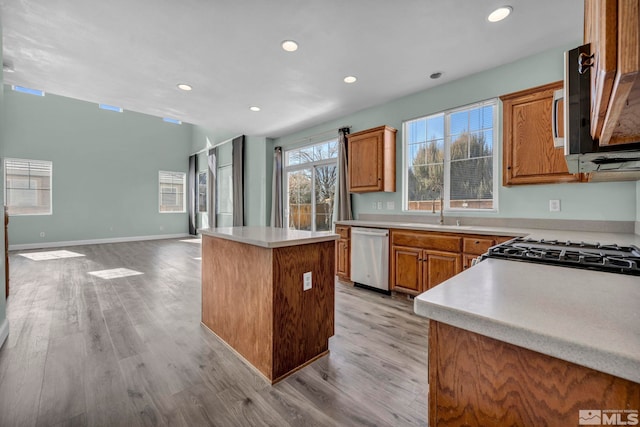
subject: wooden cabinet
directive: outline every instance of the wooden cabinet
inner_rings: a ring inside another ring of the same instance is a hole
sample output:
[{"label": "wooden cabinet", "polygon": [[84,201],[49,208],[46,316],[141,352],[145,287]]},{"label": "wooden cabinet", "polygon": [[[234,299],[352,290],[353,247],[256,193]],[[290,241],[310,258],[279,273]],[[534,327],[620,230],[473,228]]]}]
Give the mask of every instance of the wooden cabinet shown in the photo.
[{"label": "wooden cabinet", "polygon": [[461,271],[462,259],[460,252],[462,238],[457,236],[426,232],[421,232],[401,230],[392,230],[391,235],[391,290],[416,295],[421,293],[452,277]]},{"label": "wooden cabinet", "polygon": [[340,234],[340,238],[336,242],[336,275],[342,280],[350,281],[350,266],[351,262],[350,251],[350,226],[336,225],[336,234]]},{"label": "wooden cabinet", "polygon": [[474,259],[487,252],[490,247],[496,244],[496,238],[489,236],[471,236],[463,238],[463,257],[462,261],[463,263],[462,268],[465,270],[471,267]]},{"label": "wooden cabinet", "polygon": [[507,186],[521,184],[542,184],[568,182],[578,182],[586,178],[581,174],[569,174],[563,150],[554,147],[552,128],[552,113],[554,92],[564,86],[561,81],[505,95],[500,97],[503,103],[503,185]]},{"label": "wooden cabinet", "polygon": [[395,178],[396,172],[395,149],[396,129],[386,126],[381,126],[375,128],[351,134],[347,136],[348,147],[349,191],[353,193],[376,192],[382,191],[389,192],[395,192]]},{"label": "wooden cabinet", "polygon": [[640,141],[640,0],[585,0],[584,42],[589,43],[593,60],[591,71],[591,135],[602,145],[628,143]]}]

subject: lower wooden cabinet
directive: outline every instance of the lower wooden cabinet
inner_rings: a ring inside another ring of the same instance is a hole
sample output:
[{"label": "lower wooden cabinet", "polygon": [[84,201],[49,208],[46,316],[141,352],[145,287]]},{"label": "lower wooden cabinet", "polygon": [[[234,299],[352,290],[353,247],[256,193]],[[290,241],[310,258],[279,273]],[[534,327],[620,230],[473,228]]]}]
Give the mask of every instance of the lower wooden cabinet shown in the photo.
[{"label": "lower wooden cabinet", "polygon": [[424,251],[423,266],[423,278],[425,286],[423,290],[427,290],[458,274],[461,270],[461,255],[453,253],[426,250]]},{"label": "lower wooden cabinet", "polygon": [[[391,231],[391,290],[413,295],[417,295],[458,274],[462,269],[462,257],[460,253],[460,238],[456,236],[442,235],[425,232]],[[455,251],[448,251],[438,250],[444,248]]]},{"label": "lower wooden cabinet", "polygon": [[336,274],[341,280],[350,281],[350,266],[351,262],[350,251],[350,226],[336,226],[336,234],[340,234],[340,238],[336,242]]},{"label": "lower wooden cabinet", "polygon": [[511,239],[512,237],[500,236],[472,235],[405,230],[391,230],[390,249],[390,286],[391,290],[412,295],[417,295],[443,282],[464,270],[471,267],[474,259],[485,253],[492,246]]}]

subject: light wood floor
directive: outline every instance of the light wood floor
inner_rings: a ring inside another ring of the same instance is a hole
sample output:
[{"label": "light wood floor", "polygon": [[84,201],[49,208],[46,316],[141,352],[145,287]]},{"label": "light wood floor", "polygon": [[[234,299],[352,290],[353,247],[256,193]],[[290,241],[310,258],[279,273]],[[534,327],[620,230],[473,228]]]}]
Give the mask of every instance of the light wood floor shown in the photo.
[{"label": "light wood floor", "polygon": [[[10,255],[11,291],[7,309],[11,332],[0,352],[0,426],[165,426],[425,426],[427,422],[427,321],[412,313],[412,302],[336,283],[336,334],[330,341],[330,354],[272,387],[200,325],[200,260],[200,244],[170,240],[72,247],[63,249],[84,253],[85,257],[33,262],[12,251]],[[92,276],[87,272],[121,267],[142,271],[143,275],[107,280]]]}]

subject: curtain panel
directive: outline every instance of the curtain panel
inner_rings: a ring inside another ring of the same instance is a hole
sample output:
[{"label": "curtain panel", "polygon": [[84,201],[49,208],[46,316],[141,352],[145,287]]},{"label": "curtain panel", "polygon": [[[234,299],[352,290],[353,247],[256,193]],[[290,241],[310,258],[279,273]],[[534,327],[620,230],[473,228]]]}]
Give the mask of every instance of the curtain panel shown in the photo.
[{"label": "curtain panel", "polygon": [[271,226],[281,228],[284,226],[283,185],[283,174],[282,151],[282,147],[275,147],[274,150],[273,171],[272,188],[272,205],[270,223]]},{"label": "curtain panel", "polygon": [[349,133],[349,127],[339,129],[338,148],[338,178],[336,184],[334,209],[333,214],[333,222],[344,220],[353,220],[351,201],[351,196],[348,185],[347,140],[347,136]]},{"label": "curtain panel", "polygon": [[197,201],[198,193],[197,180],[198,158],[197,154],[189,156],[188,192],[188,226],[190,235],[197,235]]},{"label": "curtain panel", "polygon": [[232,169],[233,191],[233,226],[244,226],[244,148],[245,136],[243,135],[233,139],[232,144]]},{"label": "curtain panel", "polygon": [[217,208],[216,204],[217,166],[217,148],[213,148],[208,151],[207,161],[208,165],[208,207],[207,205],[208,213],[208,228],[216,228],[216,216]]}]

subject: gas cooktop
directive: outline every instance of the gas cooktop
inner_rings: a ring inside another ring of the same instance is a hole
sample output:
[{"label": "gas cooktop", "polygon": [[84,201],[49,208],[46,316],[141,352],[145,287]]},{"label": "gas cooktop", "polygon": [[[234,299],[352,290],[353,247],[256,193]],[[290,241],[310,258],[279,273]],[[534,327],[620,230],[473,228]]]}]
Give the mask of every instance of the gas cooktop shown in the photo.
[{"label": "gas cooktop", "polygon": [[488,258],[496,258],[555,265],[640,276],[640,249],[635,246],[621,246],[614,244],[607,244],[579,242],[522,238],[516,238],[507,242],[491,247],[486,254],[482,255],[480,260]]}]

